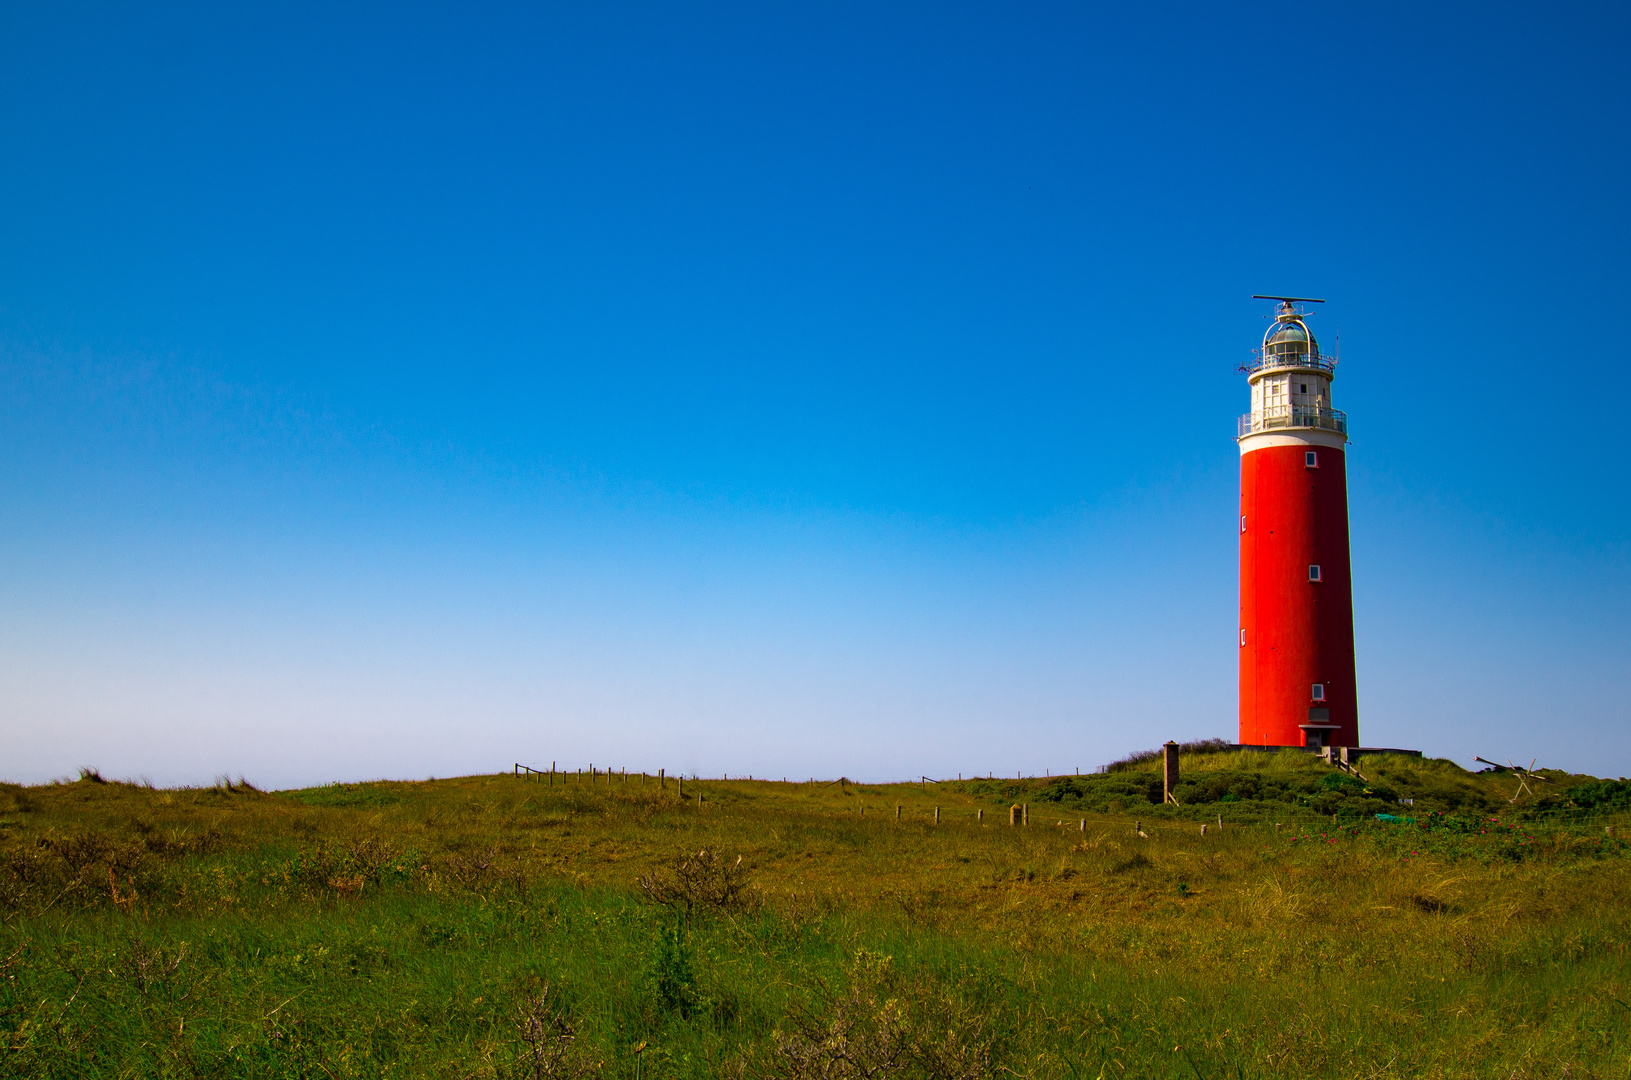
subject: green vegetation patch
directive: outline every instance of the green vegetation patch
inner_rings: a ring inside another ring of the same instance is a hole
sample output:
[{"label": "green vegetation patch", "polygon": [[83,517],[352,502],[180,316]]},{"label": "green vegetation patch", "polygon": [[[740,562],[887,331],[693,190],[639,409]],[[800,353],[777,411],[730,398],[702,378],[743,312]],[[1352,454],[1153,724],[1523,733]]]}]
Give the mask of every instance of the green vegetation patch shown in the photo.
[{"label": "green vegetation patch", "polygon": [[1513,802],[1517,780],[1508,773],[1470,774],[1449,761],[1397,755],[1373,755],[1359,759],[1357,767],[1344,772],[1303,751],[1257,752],[1236,750],[1213,740],[1189,745],[1182,755],[1176,805],[1166,802],[1159,753],[1152,750],[1129,756],[1097,773],[1028,780],[981,780],[954,782],[944,786],[1000,808],[1013,803],[1028,803],[1039,813],[1112,814],[1127,813],[1200,822],[1222,814],[1241,822],[1287,822],[1299,815],[1353,822],[1380,814],[1413,815],[1428,813],[1471,815],[1476,818],[1515,813],[1534,819],[1563,816],[1579,821],[1590,811],[1631,811],[1631,785],[1541,770],[1549,780],[1540,797],[1524,796]]},{"label": "green vegetation patch", "polygon": [[398,782],[349,783],[336,783],[320,787],[281,792],[281,797],[288,798],[307,806],[320,807],[367,809],[376,809],[394,805],[404,800]]},{"label": "green vegetation patch", "polygon": [[1631,811],[1631,782],[1622,778],[1617,780],[1592,780],[1568,787],[1560,796],[1549,794],[1541,799],[1539,805],[1544,809],[1564,810],[1568,809],[1622,811]]}]

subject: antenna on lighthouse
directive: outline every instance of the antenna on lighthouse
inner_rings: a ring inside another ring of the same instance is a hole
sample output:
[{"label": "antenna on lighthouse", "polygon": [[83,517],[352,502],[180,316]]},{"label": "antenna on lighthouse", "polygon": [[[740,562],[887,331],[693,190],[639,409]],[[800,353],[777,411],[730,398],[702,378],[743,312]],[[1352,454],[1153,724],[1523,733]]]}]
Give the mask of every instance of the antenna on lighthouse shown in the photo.
[{"label": "antenna on lighthouse", "polygon": [[1277,300],[1289,303],[1323,303],[1327,301],[1321,299],[1294,297],[1262,295],[1254,295],[1252,299],[1264,299]]}]

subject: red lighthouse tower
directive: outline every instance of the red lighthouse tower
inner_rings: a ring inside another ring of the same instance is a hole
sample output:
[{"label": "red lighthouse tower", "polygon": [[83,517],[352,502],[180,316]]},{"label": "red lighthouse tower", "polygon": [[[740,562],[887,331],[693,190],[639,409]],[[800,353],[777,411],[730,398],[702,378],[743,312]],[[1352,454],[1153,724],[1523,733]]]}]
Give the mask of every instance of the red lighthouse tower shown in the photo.
[{"label": "red lighthouse tower", "polygon": [[1248,371],[1252,412],[1239,418],[1238,441],[1241,456],[1239,741],[1242,745],[1359,747],[1345,467],[1346,415],[1330,406],[1336,357],[1323,355],[1299,305],[1324,301],[1287,297],[1253,297],[1281,301],[1276,317]]}]

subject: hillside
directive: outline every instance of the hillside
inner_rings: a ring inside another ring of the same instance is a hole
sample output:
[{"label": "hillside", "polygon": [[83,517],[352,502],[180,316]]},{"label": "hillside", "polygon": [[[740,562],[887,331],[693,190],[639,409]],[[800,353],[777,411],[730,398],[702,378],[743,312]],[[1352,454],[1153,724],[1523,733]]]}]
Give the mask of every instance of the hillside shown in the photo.
[{"label": "hillside", "polygon": [[1181,756],[1181,781],[1175,793],[1179,806],[1164,806],[1159,756],[1153,750],[1093,774],[1036,780],[965,782],[950,786],[982,799],[1028,799],[1064,810],[1114,814],[1135,811],[1161,819],[1205,821],[1221,815],[1238,822],[1337,817],[1338,823],[1353,823],[1379,813],[1495,817],[1526,821],[1592,819],[1595,813],[1631,810],[1631,801],[1620,796],[1617,780],[1602,789],[1595,778],[1539,768],[1528,783],[1533,793],[1519,796],[1518,779],[1510,772],[1491,770],[1471,774],[1449,760],[1378,754],[1361,759],[1352,773],[1332,768],[1309,754],[1293,751],[1270,753],[1217,750],[1204,743],[1189,745]]},{"label": "hillside", "polygon": [[[683,793],[650,777],[482,778],[338,785],[270,794],[239,783],[170,791],[98,780],[0,790],[0,1028],[9,1076],[1035,1076],[1620,1076],[1630,1062],[1631,860],[1620,835],[1628,785],[1551,773],[1544,795],[1513,803],[1511,775],[1466,773],[1448,762],[1366,759],[1361,781],[1300,755],[1186,754],[1179,807],[1151,802],[1154,763],[1134,761],[1091,776],[887,785],[687,780]],[[1007,825],[1012,804],[1029,807],[1029,827]]]}]

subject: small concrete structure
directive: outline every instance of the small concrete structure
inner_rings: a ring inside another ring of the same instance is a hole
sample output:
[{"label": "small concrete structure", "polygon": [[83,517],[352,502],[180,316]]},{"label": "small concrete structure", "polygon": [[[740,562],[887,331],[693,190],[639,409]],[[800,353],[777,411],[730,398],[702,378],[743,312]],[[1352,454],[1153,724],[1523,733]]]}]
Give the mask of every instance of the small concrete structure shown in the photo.
[{"label": "small concrete structure", "polygon": [[1174,741],[1170,740],[1162,746],[1164,802],[1176,803],[1175,790],[1178,785],[1180,776],[1179,757],[1179,745]]}]

